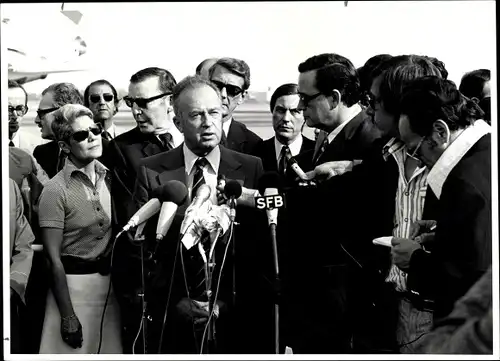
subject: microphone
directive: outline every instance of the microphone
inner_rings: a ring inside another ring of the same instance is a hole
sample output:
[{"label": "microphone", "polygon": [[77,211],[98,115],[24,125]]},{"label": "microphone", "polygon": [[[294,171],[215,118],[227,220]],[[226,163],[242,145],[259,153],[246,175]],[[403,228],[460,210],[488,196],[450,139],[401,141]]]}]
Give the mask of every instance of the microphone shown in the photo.
[{"label": "microphone", "polygon": [[[278,210],[279,206],[283,206],[282,198],[280,195],[280,191],[282,188],[282,183],[280,175],[276,172],[267,172],[260,178],[258,187],[260,194],[264,196],[262,197],[265,202],[263,202],[266,212],[268,220],[268,224],[271,226],[272,224],[277,225]],[[260,208],[259,203],[256,207]],[[269,205],[274,204],[274,207]]]},{"label": "microphone", "polygon": [[165,184],[166,190],[161,208],[157,226],[156,231],[156,240],[160,241],[164,238],[168,231],[171,225],[177,210],[179,206],[183,204],[187,198],[188,192],[187,188],[182,182],[175,180],[171,180]]},{"label": "microphone", "polygon": [[298,164],[296,160],[291,154],[290,152],[286,152],[285,154],[286,160],[287,158],[288,163],[292,169],[298,176],[301,180],[307,181],[309,179],[308,178]]},{"label": "microphone", "polygon": [[200,208],[203,203],[210,197],[211,193],[211,188],[207,184],[203,184],[199,188],[195,197],[191,204],[188,208],[184,219],[181,226],[180,233],[182,235],[184,235],[191,224],[194,221],[196,210]]},{"label": "microphone", "polygon": [[140,224],[146,221],[154,215],[160,210],[161,206],[160,202],[158,198],[151,199],[145,204],[132,216],[128,222],[123,228],[121,232],[127,232],[131,228],[135,227]]},{"label": "microphone", "polygon": [[230,212],[230,218],[232,222],[234,222],[236,214],[235,205],[235,200],[239,198],[241,196],[242,192],[242,187],[238,182],[234,180],[229,180],[226,184],[224,188],[224,193],[227,198],[229,198]]}]

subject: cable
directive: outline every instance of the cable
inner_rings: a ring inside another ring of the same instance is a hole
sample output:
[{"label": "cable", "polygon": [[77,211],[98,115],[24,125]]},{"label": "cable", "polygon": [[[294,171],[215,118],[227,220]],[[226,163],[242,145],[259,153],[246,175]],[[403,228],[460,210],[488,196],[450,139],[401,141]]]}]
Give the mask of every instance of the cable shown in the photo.
[{"label": "cable", "polygon": [[[112,285],[111,278],[110,276],[110,279],[107,293],[104,306],[100,324],[100,333],[97,354],[101,354],[100,353],[102,342],[103,324],[108,301],[110,294]],[[110,275],[112,268],[114,251],[116,243],[119,237],[123,234],[123,230],[116,235],[116,236],[113,243],[111,252],[110,261]]]},{"label": "cable", "polygon": [[[224,265],[226,260],[227,252],[229,248],[229,245],[231,242],[233,231],[234,224],[232,222],[231,225],[229,239],[226,246],[222,263],[220,268],[218,280],[214,299],[214,305],[216,305],[219,290],[222,273]],[[207,330],[215,310],[214,306],[210,314],[206,325],[202,336],[202,341],[200,349],[200,355],[203,351],[203,347]]]},{"label": "cable", "polygon": [[177,259],[180,249],[180,236],[177,243],[177,245],[174,260],[171,275],[169,288],[166,305],[162,326],[159,345],[158,348],[158,354],[161,354],[161,349],[163,341],[163,338],[166,321],[171,295],[174,278],[175,271]]},{"label": "cable", "polygon": [[196,333],[194,323],[194,319],[192,313],[192,306],[190,294],[186,275],[185,267],[182,249],[180,253],[181,261],[181,265],[183,274],[184,282],[188,300],[190,307],[191,314],[190,315],[193,334],[194,341],[195,345],[196,353],[198,353],[198,345]]}]

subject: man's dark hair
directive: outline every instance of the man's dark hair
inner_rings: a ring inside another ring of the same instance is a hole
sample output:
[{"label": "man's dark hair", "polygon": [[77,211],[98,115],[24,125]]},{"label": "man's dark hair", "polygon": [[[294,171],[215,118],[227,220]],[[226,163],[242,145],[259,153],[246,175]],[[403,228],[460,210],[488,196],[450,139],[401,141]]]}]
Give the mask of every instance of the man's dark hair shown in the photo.
[{"label": "man's dark hair", "polygon": [[158,85],[160,92],[165,93],[172,92],[174,87],[177,83],[174,77],[168,70],[156,67],[150,67],[141,70],[131,76],[130,81],[131,83],[136,84],[141,82],[151,77],[158,77]]},{"label": "man's dark hair", "polygon": [[314,56],[301,63],[298,67],[298,72],[303,73],[317,69],[315,76],[315,87],[322,93],[326,95],[331,95],[333,90],[337,89],[342,97],[341,101],[349,107],[357,103],[360,99],[360,80],[356,69],[350,60],[340,55],[332,53],[326,53]]},{"label": "man's dark hair", "polygon": [[250,69],[247,63],[243,60],[238,59],[234,58],[221,58],[210,68],[209,75],[210,79],[211,79],[215,69],[217,65],[222,67],[226,69],[232,73],[241,77],[244,79],[243,90],[247,90],[250,86]]},{"label": "man's dark hair", "polygon": [[392,58],[392,55],[386,54],[380,54],[369,58],[363,66],[357,69],[360,81],[361,93],[362,91],[361,103],[365,106],[369,105],[368,101],[370,89],[372,82],[372,74],[373,70],[383,62]]},{"label": "man's dark hair", "polygon": [[42,96],[49,92],[53,93],[54,105],[60,107],[67,104],[78,104],[83,105],[83,97],[81,93],[75,85],[71,83],[66,83],[56,83],[51,85],[42,92]]},{"label": "man's dark hair", "polygon": [[454,82],[443,79],[437,76],[425,76],[409,82],[405,88],[401,101],[401,114],[408,116],[412,130],[418,134],[424,136],[429,136],[432,132],[434,122],[439,119],[443,120],[448,126],[451,131],[465,128],[473,124],[477,119],[481,119],[485,114],[476,103],[462,95],[457,88]]},{"label": "man's dark hair", "polygon": [[438,59],[434,57],[430,57],[426,56],[426,58],[430,60],[433,65],[440,71],[442,80],[443,79],[447,79],[448,77],[448,72],[445,67],[445,64],[441,61]]},{"label": "man's dark hair", "polygon": [[293,83],[288,83],[280,86],[275,90],[271,97],[270,102],[270,111],[273,113],[276,102],[279,98],[283,96],[290,95],[299,94],[298,91],[298,85]]},{"label": "man's dark hair", "polygon": [[112,91],[114,98],[114,104],[117,105],[120,99],[118,98],[118,94],[115,87],[108,81],[104,79],[100,79],[93,82],[88,85],[84,92],[84,105],[89,108],[89,93],[92,86],[102,85],[106,85],[110,87]]},{"label": "man's dark hair", "polygon": [[[426,76],[437,76],[441,78],[441,74],[438,68],[432,64],[430,60],[423,56],[413,55],[400,55],[385,61],[378,66],[372,73],[372,79],[375,79],[381,75],[379,94],[385,110],[392,115],[399,116],[400,112],[400,101],[405,86],[411,81],[418,78]],[[424,107],[424,104],[419,105]]]},{"label": "man's dark hair", "polygon": [[17,88],[21,88],[25,95],[25,104],[27,107],[28,99],[28,95],[25,89],[22,85],[17,82],[13,80],[8,80],[8,89]]},{"label": "man's dark hair", "polygon": [[204,60],[197,66],[195,71],[197,75],[200,75],[201,71],[205,65],[206,64],[209,62],[216,60],[215,58],[208,58]]},{"label": "man's dark hair", "polygon": [[462,77],[461,82],[459,87],[459,91],[464,95],[469,98],[475,98],[479,101],[484,97],[483,92],[484,86],[487,81],[490,81],[491,74],[490,70],[486,69],[479,69],[467,73]]},{"label": "man's dark hair", "polygon": [[484,119],[487,123],[491,125],[491,97],[484,97],[484,98],[480,100],[478,104],[479,106],[485,114],[484,115]]}]

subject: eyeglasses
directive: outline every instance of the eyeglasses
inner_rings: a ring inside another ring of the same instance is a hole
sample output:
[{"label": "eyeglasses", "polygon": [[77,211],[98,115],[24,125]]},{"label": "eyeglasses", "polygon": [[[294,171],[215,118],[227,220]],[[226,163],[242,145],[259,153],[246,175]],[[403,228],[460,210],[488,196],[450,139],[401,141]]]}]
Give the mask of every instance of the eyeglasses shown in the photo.
[{"label": "eyeglasses", "polygon": [[422,137],[421,139],[414,150],[411,153],[407,151],[406,154],[410,157],[416,160],[420,160],[417,156],[417,152],[418,152],[425,138],[426,137]]},{"label": "eyeglasses", "polygon": [[233,98],[243,93],[243,89],[242,89],[237,86],[229,84],[226,84],[215,80],[211,80],[211,81],[221,92],[225,87],[228,96],[232,98]]},{"label": "eyeglasses", "polygon": [[375,110],[376,105],[380,103],[381,99],[382,98],[377,98],[377,97],[370,93],[368,95],[367,93],[368,103],[369,105],[372,110]]},{"label": "eyeglasses", "polygon": [[323,95],[323,93],[319,92],[317,93],[312,95],[308,95],[303,93],[299,93],[300,101],[303,105],[305,107],[307,107],[309,103],[310,102],[321,95]]},{"label": "eyeglasses", "polygon": [[171,92],[167,92],[148,98],[132,98],[126,95],[123,99],[128,107],[132,108],[134,103],[140,108],[145,109],[147,108],[148,104],[149,103],[155,100],[172,94]]},{"label": "eyeglasses", "polygon": [[[101,96],[98,94],[93,94],[89,96],[90,101],[93,103],[99,103],[101,99]],[[114,95],[112,94],[102,94],[102,98],[103,98],[105,102],[109,102],[113,101],[114,97]]]},{"label": "eyeglasses", "polygon": [[28,110],[28,107],[25,105],[19,105],[15,107],[9,105],[8,108],[9,115],[10,114],[14,114],[14,111],[18,116],[22,116],[26,114]]},{"label": "eyeglasses", "polygon": [[77,142],[81,142],[87,139],[88,139],[89,135],[90,132],[96,136],[102,134],[103,130],[101,124],[97,123],[95,125],[90,127],[86,130],[80,130],[75,132],[71,134],[68,138],[72,138]]},{"label": "eyeglasses", "polygon": [[36,110],[38,118],[42,119],[45,115],[54,111],[60,108],[58,107],[52,107],[54,108],[40,109]]}]

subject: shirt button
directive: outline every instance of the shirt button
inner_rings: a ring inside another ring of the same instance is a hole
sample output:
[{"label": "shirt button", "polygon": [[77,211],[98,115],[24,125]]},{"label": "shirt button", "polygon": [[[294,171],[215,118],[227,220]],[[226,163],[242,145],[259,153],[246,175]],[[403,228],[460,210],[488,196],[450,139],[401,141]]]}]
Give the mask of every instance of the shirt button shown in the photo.
[{"label": "shirt button", "polygon": [[100,209],[98,206],[96,209],[99,213]]},{"label": "shirt button", "polygon": [[408,218],[405,218],[404,221],[407,222],[408,222]]},{"label": "shirt button", "polygon": [[407,196],[409,195],[409,192],[405,192],[404,195]]},{"label": "shirt button", "polygon": [[103,223],[101,222],[98,224],[101,228],[103,225]]},{"label": "shirt button", "polygon": [[95,192],[93,192],[93,195],[96,196],[98,194]]}]

